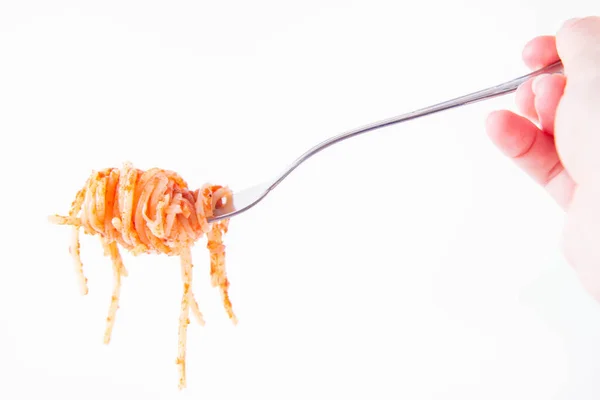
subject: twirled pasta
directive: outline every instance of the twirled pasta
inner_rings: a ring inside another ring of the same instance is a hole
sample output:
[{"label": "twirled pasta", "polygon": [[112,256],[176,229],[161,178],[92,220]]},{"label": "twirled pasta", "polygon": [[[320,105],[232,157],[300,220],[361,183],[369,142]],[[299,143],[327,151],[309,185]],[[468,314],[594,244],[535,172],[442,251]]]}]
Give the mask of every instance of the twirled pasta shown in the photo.
[{"label": "twirled pasta", "polygon": [[122,278],[128,275],[121,258],[118,244],[135,255],[145,253],[164,254],[180,257],[183,283],[183,292],[179,322],[179,348],[177,362],[179,369],[179,389],[186,387],[186,347],[188,318],[190,307],[199,324],[204,325],[203,317],[191,289],[192,281],[192,269],[191,246],[206,233],[210,257],[210,268],[212,287],[219,287],[226,312],[233,322],[237,323],[228,294],[229,283],[225,267],[225,248],[221,238],[228,228],[228,219],[209,224],[208,220],[216,209],[231,203],[231,192],[228,188],[214,185],[206,185],[196,191],[190,191],[185,181],[174,172],[156,168],[144,171],[135,168],[129,163],[125,163],[121,169],[111,168],[92,173],[83,188],[78,192],[67,216],[51,215],[50,221],[57,224],[73,226],[73,230],[70,249],[74,262],[82,295],[88,294],[87,280],[83,272],[83,266],[80,255],[79,230],[83,229],[84,233],[99,236],[106,255],[111,257],[114,277],[114,287],[108,314],[104,342],[109,344],[118,306]]}]

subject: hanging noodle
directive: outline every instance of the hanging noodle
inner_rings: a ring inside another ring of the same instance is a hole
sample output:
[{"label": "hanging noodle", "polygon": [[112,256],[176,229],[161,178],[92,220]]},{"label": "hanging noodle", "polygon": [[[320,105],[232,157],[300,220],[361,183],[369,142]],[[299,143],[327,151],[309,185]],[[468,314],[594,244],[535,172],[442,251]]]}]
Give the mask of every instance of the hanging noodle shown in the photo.
[{"label": "hanging noodle", "polygon": [[232,321],[237,323],[228,292],[229,284],[225,268],[225,247],[221,239],[228,229],[228,219],[209,224],[208,219],[212,217],[215,209],[230,205],[232,201],[231,192],[228,188],[214,185],[206,185],[196,191],[190,191],[185,181],[174,172],[156,168],[145,171],[133,168],[132,164],[126,163],[121,169],[111,168],[92,173],[83,188],[78,192],[67,216],[50,216],[50,222],[73,227],[70,249],[72,255],[81,293],[86,296],[88,289],[80,254],[79,231],[81,227],[86,234],[99,236],[106,256],[112,258],[114,285],[107,319],[104,341],[107,345],[110,341],[120,297],[121,278],[128,275],[121,258],[118,245],[134,254],[163,254],[180,257],[183,286],[179,324],[179,339],[177,363],[179,370],[179,389],[186,387],[186,371],[185,367],[187,330],[190,309],[199,324],[204,325],[204,319],[192,292],[192,267],[191,246],[206,233],[210,257],[211,285],[220,289],[225,310]]}]

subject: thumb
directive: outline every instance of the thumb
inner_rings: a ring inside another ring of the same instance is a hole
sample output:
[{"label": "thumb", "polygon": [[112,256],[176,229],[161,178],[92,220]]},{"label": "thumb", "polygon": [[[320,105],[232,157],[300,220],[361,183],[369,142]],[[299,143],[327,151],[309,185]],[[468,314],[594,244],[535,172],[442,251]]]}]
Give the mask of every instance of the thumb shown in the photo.
[{"label": "thumb", "polygon": [[600,17],[587,17],[569,20],[565,23],[556,35],[556,42],[558,53],[565,67],[565,73],[569,78],[577,81],[584,80],[597,79],[600,75]]},{"label": "thumb", "polygon": [[600,17],[588,17],[566,22],[556,36],[557,49],[564,66],[567,82],[564,94],[557,109],[555,125],[555,137],[557,150],[564,166],[577,184],[600,184],[598,173],[600,169]]}]

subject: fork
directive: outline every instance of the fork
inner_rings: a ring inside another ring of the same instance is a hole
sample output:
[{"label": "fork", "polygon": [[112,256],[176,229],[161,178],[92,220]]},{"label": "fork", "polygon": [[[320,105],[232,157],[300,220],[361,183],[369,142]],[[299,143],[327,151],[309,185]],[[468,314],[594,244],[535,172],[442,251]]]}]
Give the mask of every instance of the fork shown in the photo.
[{"label": "fork", "polygon": [[237,192],[226,202],[220,207],[214,210],[213,217],[208,219],[210,223],[236,216],[252,208],[262,200],[299,166],[314,155],[331,146],[353,137],[375,130],[440,112],[500,96],[514,92],[523,83],[532,78],[543,74],[554,73],[563,73],[563,66],[561,60],[528,74],[504,83],[414,111],[387,119],[378,121],[334,136],[322,142],[311,148],[299,157],[282,172],[273,179]]}]

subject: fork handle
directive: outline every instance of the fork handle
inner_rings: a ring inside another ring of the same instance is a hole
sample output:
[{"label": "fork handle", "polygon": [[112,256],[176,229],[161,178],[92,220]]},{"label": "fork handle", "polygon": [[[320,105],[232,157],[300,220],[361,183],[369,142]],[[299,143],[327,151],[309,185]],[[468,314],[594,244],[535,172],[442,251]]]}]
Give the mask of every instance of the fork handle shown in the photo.
[{"label": "fork handle", "polygon": [[515,91],[523,83],[532,78],[543,74],[552,73],[563,73],[563,66],[561,60],[531,73],[496,86],[492,87],[459,97],[414,111],[394,117],[369,124],[364,126],[338,135],[330,138],[322,142],[310,149],[293,162],[270,186],[269,190],[273,189],[295,169],[306,160],[321,151],[339,142],[370,131],[430,115],[443,111],[504,95]]},{"label": "fork handle", "polygon": [[543,74],[554,73],[563,73],[563,65],[561,61],[556,62],[531,73],[499,85],[482,90],[434,105],[388,120],[390,124],[401,122],[412,119],[433,114],[442,111],[462,106],[504,95],[516,91],[521,84],[532,78]]}]

